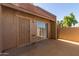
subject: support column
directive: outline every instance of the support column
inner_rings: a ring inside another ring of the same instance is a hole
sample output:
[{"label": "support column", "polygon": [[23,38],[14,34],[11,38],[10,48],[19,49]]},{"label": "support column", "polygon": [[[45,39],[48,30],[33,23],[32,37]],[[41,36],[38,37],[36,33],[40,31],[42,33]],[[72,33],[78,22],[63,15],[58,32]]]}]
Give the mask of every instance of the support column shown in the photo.
[{"label": "support column", "polygon": [[56,21],[52,21],[54,22],[51,22],[51,39],[57,39],[57,28]]}]

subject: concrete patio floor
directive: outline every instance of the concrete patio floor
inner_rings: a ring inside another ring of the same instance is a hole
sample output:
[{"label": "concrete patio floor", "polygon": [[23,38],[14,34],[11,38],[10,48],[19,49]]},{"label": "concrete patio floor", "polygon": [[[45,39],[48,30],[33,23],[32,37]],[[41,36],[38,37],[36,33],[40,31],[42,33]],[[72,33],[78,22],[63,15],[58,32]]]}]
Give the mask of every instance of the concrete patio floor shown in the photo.
[{"label": "concrete patio floor", "polygon": [[77,45],[65,42],[59,40],[55,40],[49,39],[51,40],[44,40],[39,42],[26,47],[19,48],[11,50],[7,50],[5,53],[9,52],[9,55],[22,56],[79,56],[79,45]]}]

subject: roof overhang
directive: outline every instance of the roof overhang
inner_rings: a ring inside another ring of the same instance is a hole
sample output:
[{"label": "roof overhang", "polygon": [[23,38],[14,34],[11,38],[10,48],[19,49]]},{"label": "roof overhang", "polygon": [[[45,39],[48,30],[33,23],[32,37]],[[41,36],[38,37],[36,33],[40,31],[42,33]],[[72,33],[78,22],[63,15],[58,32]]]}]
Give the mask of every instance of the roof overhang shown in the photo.
[{"label": "roof overhang", "polygon": [[[54,15],[52,15],[52,19],[49,17],[47,17],[34,13],[22,8],[17,6],[10,3],[1,3],[0,5],[4,6],[17,10],[27,13],[37,16],[43,18],[53,21],[56,21],[56,16]],[[53,19],[54,16],[55,19]],[[45,12],[46,12],[46,11],[45,10]]]}]

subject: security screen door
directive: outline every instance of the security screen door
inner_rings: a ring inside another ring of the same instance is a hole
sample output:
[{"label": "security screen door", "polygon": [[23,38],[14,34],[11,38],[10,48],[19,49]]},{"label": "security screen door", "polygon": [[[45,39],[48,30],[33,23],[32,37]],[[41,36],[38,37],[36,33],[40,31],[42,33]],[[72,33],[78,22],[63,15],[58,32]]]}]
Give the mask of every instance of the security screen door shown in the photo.
[{"label": "security screen door", "polygon": [[47,31],[48,33],[47,28],[48,26],[46,25],[48,24],[41,21],[37,21],[37,36],[45,38],[47,38]]}]

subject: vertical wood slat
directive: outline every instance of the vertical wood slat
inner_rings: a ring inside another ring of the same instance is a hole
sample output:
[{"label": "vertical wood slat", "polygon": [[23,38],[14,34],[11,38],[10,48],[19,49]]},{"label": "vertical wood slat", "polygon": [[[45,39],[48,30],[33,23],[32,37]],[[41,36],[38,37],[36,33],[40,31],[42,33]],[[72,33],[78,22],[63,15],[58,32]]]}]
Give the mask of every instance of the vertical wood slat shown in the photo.
[{"label": "vertical wood slat", "polygon": [[3,47],[2,42],[3,42],[2,39],[2,8],[0,4],[0,52],[2,52],[2,47],[3,49],[2,45]]},{"label": "vertical wood slat", "polygon": [[[16,47],[16,38],[17,40],[16,35],[16,29],[17,31],[16,24],[16,19],[14,14],[15,14],[13,10],[7,9],[9,8],[3,8],[3,42],[4,40],[3,45],[4,50],[7,49]],[[6,9],[6,11],[4,10]]]},{"label": "vertical wood slat", "polygon": [[25,46],[26,45],[30,43],[29,40],[30,40],[29,36],[30,36],[29,28],[30,30],[29,26],[30,24],[29,23],[30,19],[29,21],[28,19],[23,17],[17,16],[18,18],[18,20],[19,24],[18,22],[19,26],[19,35],[18,33],[19,37],[19,38],[17,42],[17,47]]},{"label": "vertical wood slat", "polygon": [[[30,24],[30,19],[29,21],[26,17],[22,16],[24,17],[17,17],[16,14],[17,16],[17,12],[11,9],[11,10],[8,8],[3,8],[3,35],[4,39],[3,37],[4,43],[3,41],[4,46],[3,46],[5,51],[5,49],[7,49],[16,47],[21,45],[22,46],[29,44],[29,43],[30,37],[29,39],[30,35],[30,26],[29,28]],[[6,9],[6,10],[5,11],[5,9]],[[21,15],[21,14],[20,13],[20,15]],[[5,17],[5,18],[4,19],[4,17]]]}]

